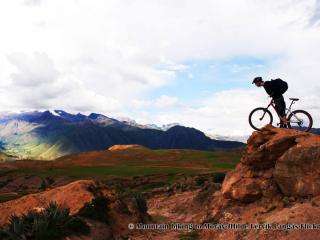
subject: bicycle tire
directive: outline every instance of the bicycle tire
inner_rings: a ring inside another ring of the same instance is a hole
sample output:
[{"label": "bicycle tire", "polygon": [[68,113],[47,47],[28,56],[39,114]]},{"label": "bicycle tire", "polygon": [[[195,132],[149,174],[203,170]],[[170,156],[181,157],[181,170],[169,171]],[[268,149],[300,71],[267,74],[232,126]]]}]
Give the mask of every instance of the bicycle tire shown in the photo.
[{"label": "bicycle tire", "polygon": [[290,121],[294,114],[298,113],[302,113],[303,114],[307,117],[309,121],[309,126],[304,129],[299,131],[309,132],[312,127],[313,123],[313,120],[311,116],[307,111],[303,110],[294,110],[296,111],[292,111],[288,117],[288,121],[289,121],[287,124],[288,128],[298,130],[300,130],[295,128],[290,124]]},{"label": "bicycle tire", "polygon": [[252,117],[255,112],[260,111],[261,111],[261,110],[266,112],[266,114],[268,114],[270,118],[270,119],[269,123],[266,124],[272,124],[273,120],[273,117],[271,113],[268,109],[261,107],[253,109],[249,115],[249,123],[252,128],[259,131],[262,129],[260,128],[255,126],[252,121]]}]

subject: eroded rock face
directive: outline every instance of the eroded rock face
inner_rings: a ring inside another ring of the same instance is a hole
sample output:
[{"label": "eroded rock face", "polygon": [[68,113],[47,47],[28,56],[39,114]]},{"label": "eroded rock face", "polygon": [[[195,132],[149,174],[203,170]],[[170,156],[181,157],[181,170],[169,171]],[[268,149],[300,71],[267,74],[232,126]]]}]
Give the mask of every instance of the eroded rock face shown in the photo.
[{"label": "eroded rock face", "polygon": [[115,193],[115,191],[99,181],[89,180],[78,180],[68,184],[38,193],[30,194],[15,200],[0,203],[0,230],[8,223],[11,215],[13,214],[20,216],[31,211],[43,211],[47,207],[50,202],[55,202],[58,206],[69,208],[71,215],[76,215],[83,206],[87,203],[89,203],[98,196],[104,196],[108,198],[110,211],[106,212],[109,222],[109,223],[100,222],[92,219],[89,217],[81,217],[90,227],[91,233],[87,236],[70,236],[65,238],[65,240],[70,239],[74,240],[93,239],[101,240],[108,239],[122,239],[121,236],[125,236],[132,232],[128,227],[128,223],[137,223],[149,221],[149,216],[146,212],[142,211],[137,202],[133,196],[123,196]]},{"label": "eroded rock face", "polygon": [[19,216],[35,209],[39,209],[43,208],[47,206],[49,202],[55,202],[59,205],[69,208],[71,214],[75,214],[86,202],[90,202],[95,196],[87,189],[91,186],[95,186],[94,182],[90,180],[79,180],[64,186],[58,187],[41,193],[35,194],[30,194],[20,198],[16,200],[6,202],[0,204],[0,227],[8,222],[10,215],[15,214]]},{"label": "eroded rock face", "polygon": [[316,196],[320,194],[320,136],[293,130],[275,128],[270,125],[268,125],[259,132],[254,132],[248,141],[246,151],[237,167],[232,171],[228,173],[222,185],[221,191],[224,197],[245,202],[252,202],[264,196],[270,198],[278,193],[290,196]]},{"label": "eroded rock face", "polygon": [[313,146],[302,146],[308,143],[301,144],[294,147],[288,151],[277,161],[275,166],[274,177],[282,193],[288,196],[315,196],[320,195],[320,138],[318,141],[313,143]]},{"label": "eroded rock face", "polygon": [[289,149],[296,144],[296,137],[302,135],[304,137],[305,133],[289,130],[285,130],[277,131],[277,129],[269,125],[260,132],[254,132],[248,140],[247,150],[241,160],[241,163],[249,166],[256,170],[265,170],[274,167],[276,161]]}]

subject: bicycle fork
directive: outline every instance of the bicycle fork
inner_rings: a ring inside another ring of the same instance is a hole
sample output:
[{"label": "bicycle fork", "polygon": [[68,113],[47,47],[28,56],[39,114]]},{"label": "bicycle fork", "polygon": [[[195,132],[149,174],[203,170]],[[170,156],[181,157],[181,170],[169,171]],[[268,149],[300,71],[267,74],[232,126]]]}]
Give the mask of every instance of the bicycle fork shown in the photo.
[{"label": "bicycle fork", "polygon": [[261,121],[264,117],[268,109],[266,108],[264,111],[263,115],[262,116],[259,120]]}]

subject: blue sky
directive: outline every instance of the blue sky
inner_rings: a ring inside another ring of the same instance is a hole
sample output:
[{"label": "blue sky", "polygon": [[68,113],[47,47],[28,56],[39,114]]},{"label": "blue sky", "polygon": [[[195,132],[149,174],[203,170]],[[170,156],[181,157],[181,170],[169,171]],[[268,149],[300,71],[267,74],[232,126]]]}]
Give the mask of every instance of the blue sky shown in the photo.
[{"label": "blue sky", "polygon": [[253,87],[251,83],[254,76],[263,76],[269,67],[269,60],[259,59],[252,57],[244,56],[230,59],[217,61],[218,60],[193,60],[179,63],[186,68],[179,70],[177,70],[175,79],[172,83],[160,88],[156,89],[149,94],[149,98],[153,99],[164,95],[175,96],[185,103],[190,104],[194,103],[215,93],[236,88],[249,89]]}]

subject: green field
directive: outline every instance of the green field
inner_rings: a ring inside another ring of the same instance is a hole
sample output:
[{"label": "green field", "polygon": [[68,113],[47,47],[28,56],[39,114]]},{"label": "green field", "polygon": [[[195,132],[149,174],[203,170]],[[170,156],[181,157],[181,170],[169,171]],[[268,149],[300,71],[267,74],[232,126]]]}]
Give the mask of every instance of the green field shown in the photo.
[{"label": "green field", "polygon": [[[187,150],[147,150],[144,152],[139,152],[135,151],[129,154],[121,153],[123,155],[115,156],[116,160],[110,160],[103,159],[104,155],[98,154],[94,156],[90,156],[83,154],[75,155],[61,160],[59,161],[68,163],[68,160],[73,160],[72,164],[68,164],[62,167],[53,165],[49,167],[37,168],[29,167],[25,166],[17,169],[15,172],[23,175],[38,175],[43,177],[50,176],[67,176],[79,178],[84,177],[122,176],[124,177],[150,175],[177,174],[185,174],[190,175],[215,172],[227,171],[234,168],[241,158],[241,151],[234,151],[214,152]],[[79,159],[87,161],[89,157],[88,163],[82,163]],[[80,162],[83,164],[76,164]]]},{"label": "green field", "polygon": [[[145,150],[111,151],[98,151],[88,152],[66,156],[54,161],[38,161],[22,160],[5,163],[0,167],[0,176],[3,177],[0,181],[0,190],[3,186],[5,190],[0,196],[0,203],[15,199],[27,194],[42,191],[56,183],[63,184],[80,179],[92,179],[101,180],[120,187],[120,189],[132,188],[133,185],[136,191],[148,191],[152,189],[167,186],[186,176],[213,176],[218,179],[228,171],[235,168],[240,159],[242,154],[242,150],[212,152],[191,150],[176,149],[170,150],[155,150],[143,149]],[[149,179],[145,182],[141,183],[139,181],[135,182],[134,179]],[[15,181],[8,191],[4,186]],[[41,181],[39,186],[39,176]]]},{"label": "green field", "polygon": [[52,169],[35,171],[30,169],[18,170],[17,173],[25,175],[26,174],[38,175],[43,177],[50,176],[59,176],[82,177],[89,177],[96,176],[94,177],[109,176],[125,176],[123,177],[136,176],[150,175],[161,174],[176,174],[180,173],[189,174],[196,174],[197,172],[196,170],[183,168],[178,168],[152,167],[146,167],[123,165],[117,165],[115,166],[105,166],[83,167],[69,167],[61,169],[57,168],[58,169]]}]

